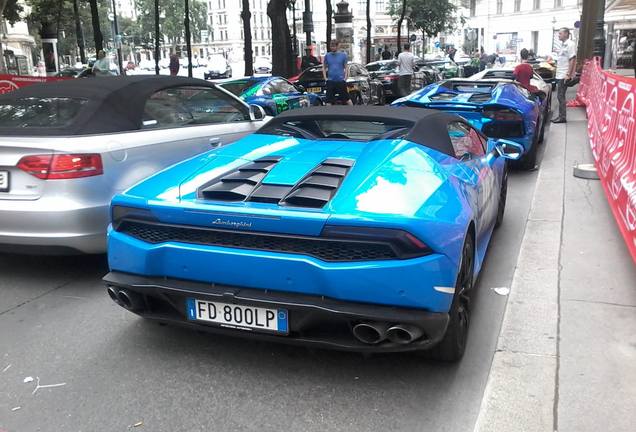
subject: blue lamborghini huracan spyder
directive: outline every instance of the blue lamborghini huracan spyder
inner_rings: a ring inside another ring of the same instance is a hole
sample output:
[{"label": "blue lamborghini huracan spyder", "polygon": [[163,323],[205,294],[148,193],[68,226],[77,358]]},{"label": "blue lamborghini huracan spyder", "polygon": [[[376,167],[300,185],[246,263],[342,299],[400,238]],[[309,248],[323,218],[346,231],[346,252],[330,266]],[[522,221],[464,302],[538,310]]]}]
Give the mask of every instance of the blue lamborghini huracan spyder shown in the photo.
[{"label": "blue lamborghini huracan spyder", "polygon": [[457,114],[414,108],[331,106],[284,112],[251,136],[170,167],[113,198],[108,250],[110,273],[104,277],[109,296],[120,305],[144,317],[227,334],[354,351],[401,351],[431,349],[434,357],[446,361],[458,361],[463,354],[468,330],[468,301],[494,229],[503,220],[507,180],[506,159],[518,159],[524,148],[512,141],[488,139]]},{"label": "blue lamborghini huracan spyder", "polygon": [[538,145],[543,139],[545,127],[549,117],[550,96],[543,93],[531,94],[519,84],[506,79],[451,79],[427,86],[422,89],[392,103],[395,106],[419,107],[446,111],[454,113],[463,117],[487,136],[494,139],[503,138],[517,142],[524,147],[524,154],[518,165],[524,169],[532,169],[536,166]]}]

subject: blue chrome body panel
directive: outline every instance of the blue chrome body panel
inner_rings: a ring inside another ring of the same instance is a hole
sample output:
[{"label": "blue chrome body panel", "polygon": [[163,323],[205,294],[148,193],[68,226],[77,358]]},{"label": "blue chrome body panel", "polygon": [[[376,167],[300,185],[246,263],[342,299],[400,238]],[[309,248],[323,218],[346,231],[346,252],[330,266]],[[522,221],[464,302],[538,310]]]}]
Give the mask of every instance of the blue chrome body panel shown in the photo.
[{"label": "blue chrome body panel", "polygon": [[[392,228],[407,231],[432,249],[432,254],[418,258],[353,262],[328,262],[306,255],[173,242],[150,244],[111,229],[108,236],[108,257],[111,270],[134,274],[323,296],[346,301],[417,308],[434,312],[448,312],[453,294],[434,288],[455,286],[464,238],[473,225],[476,238],[475,275],[481,267],[494,226],[505,162],[491,154],[475,160],[462,162],[424,146],[402,139],[363,142],[338,140],[311,140],[260,134],[254,134],[229,145],[195,157],[156,174],[114,198],[113,205],[149,209],[158,221],[169,224],[208,227],[218,218],[232,222],[249,221],[250,225],[245,231],[310,236],[319,236],[326,225]],[[264,179],[263,184],[295,184],[326,158],[353,159],[353,165],[334,196],[323,208],[304,208],[257,202],[228,202],[208,201],[197,198],[196,189],[203,184],[249,162],[265,156],[280,156],[280,160]]]},{"label": "blue chrome body panel", "polygon": [[[530,99],[516,84],[501,82],[490,92],[490,97],[477,102],[470,99],[474,96],[484,94],[478,91],[472,92],[468,89],[456,90],[446,87],[442,81],[425,87],[405,97],[395,101],[390,105],[397,106],[404,106],[421,107],[452,112],[463,117],[476,128],[489,135],[487,125],[494,120],[482,115],[484,108],[501,107],[508,108],[520,114],[523,119],[523,132],[518,136],[504,137],[522,145],[527,153],[533,144],[535,133],[541,125],[543,108],[540,101]],[[442,94],[448,97],[443,100],[435,99]]]}]

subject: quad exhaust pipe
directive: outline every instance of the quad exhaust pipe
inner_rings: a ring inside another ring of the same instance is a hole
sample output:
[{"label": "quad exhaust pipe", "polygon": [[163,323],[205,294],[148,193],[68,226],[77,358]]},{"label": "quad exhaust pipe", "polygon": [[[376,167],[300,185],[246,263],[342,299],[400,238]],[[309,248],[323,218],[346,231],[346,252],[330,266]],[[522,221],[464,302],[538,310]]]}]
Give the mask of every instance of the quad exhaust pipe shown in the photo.
[{"label": "quad exhaust pipe", "polygon": [[386,334],[389,327],[389,323],[373,322],[368,322],[364,323],[359,323],[353,327],[353,333],[356,338],[362,342],[368,344],[376,344],[381,342],[386,339]]},{"label": "quad exhaust pipe", "polygon": [[407,324],[402,325],[396,325],[389,328],[386,333],[386,336],[391,342],[399,344],[408,344],[414,341],[419,338],[423,335],[423,331],[418,327]]},{"label": "quad exhaust pipe", "polygon": [[140,295],[134,292],[124,289],[119,289],[112,286],[108,286],[107,291],[110,298],[115,302],[121,306],[129,310],[134,311],[138,310],[143,308],[144,304],[143,299]]},{"label": "quad exhaust pipe", "polygon": [[353,328],[353,334],[358,340],[366,344],[377,344],[387,339],[393,343],[405,345],[415,341],[423,335],[423,331],[419,327],[408,324],[403,324],[391,325],[387,323],[379,322],[365,322],[357,324]]}]

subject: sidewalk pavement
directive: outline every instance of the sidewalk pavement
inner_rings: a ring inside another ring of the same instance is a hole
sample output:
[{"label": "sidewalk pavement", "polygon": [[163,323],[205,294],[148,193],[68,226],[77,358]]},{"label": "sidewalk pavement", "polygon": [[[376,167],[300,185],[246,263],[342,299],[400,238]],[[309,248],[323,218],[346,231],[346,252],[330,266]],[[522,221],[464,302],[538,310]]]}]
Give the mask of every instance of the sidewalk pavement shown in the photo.
[{"label": "sidewalk pavement", "polygon": [[480,432],[580,432],[595,431],[622,432],[633,431],[636,419],[636,268],[621,237],[599,181],[573,178],[573,165],[593,162],[587,136],[587,126],[584,108],[568,108],[568,124],[551,125],[529,216],[499,338],[475,431]]}]

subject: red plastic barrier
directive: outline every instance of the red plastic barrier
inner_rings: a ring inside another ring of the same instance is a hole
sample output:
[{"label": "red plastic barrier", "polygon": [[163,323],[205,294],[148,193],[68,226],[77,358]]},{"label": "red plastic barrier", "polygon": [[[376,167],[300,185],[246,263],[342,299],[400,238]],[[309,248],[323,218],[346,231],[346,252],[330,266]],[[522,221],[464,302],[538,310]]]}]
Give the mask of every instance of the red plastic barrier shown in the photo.
[{"label": "red plastic barrier", "polygon": [[4,94],[17,89],[23,87],[39,83],[63,80],[69,78],[55,77],[45,77],[25,76],[4,74],[0,74],[0,94]]},{"label": "red plastic barrier", "polygon": [[636,86],[636,79],[624,77],[606,72],[600,66],[596,59],[586,63],[582,74],[576,100],[585,103],[588,119],[588,132],[597,170],[616,221],[634,261],[636,264]]}]

